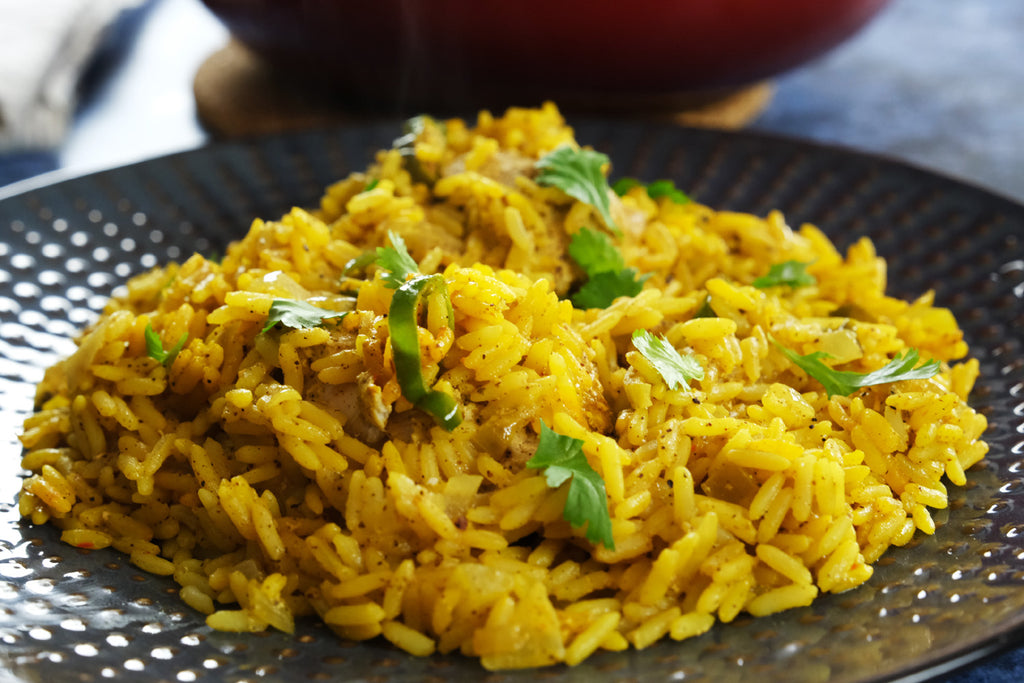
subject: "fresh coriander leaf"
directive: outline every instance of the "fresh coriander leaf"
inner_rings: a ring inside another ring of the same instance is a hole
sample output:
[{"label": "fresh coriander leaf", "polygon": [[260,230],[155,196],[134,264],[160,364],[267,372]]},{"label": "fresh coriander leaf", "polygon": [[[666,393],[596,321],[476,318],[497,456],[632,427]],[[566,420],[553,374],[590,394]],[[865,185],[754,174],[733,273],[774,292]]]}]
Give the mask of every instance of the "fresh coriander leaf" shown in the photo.
[{"label": "fresh coriander leaf", "polygon": [[674,182],[670,180],[659,180],[646,185],[634,178],[624,177],[615,182],[612,188],[617,195],[622,196],[635,187],[643,187],[651,199],[666,197],[678,204],[684,204],[692,201],[690,197],[675,187]]},{"label": "fresh coriander leaf", "polygon": [[582,309],[591,308],[607,308],[620,296],[635,296],[641,292],[649,273],[638,277],[636,269],[627,268],[622,270],[598,272],[588,279],[570,298],[574,307]]},{"label": "fresh coriander leaf", "polygon": [[877,370],[866,373],[836,370],[825,364],[821,359],[832,357],[825,352],[817,351],[803,355],[785,347],[773,340],[774,344],[795,364],[810,376],[823,385],[829,397],[836,395],[850,396],[860,388],[906,380],[930,378],[940,372],[940,363],[935,359],[918,366],[919,352],[915,349],[909,349],[904,353],[896,355],[888,364]]},{"label": "fresh coriander leaf", "polygon": [[566,145],[560,147],[546,155],[536,162],[536,166],[540,171],[536,179],[538,184],[557,187],[570,196],[597,209],[609,230],[617,234],[621,232],[611,216],[611,207],[608,193],[610,189],[602,168],[609,162],[607,155],[591,150],[577,149]]},{"label": "fresh coriander leaf", "polygon": [[939,373],[941,368],[939,361],[934,359],[919,366],[918,367],[919,353],[916,349],[909,349],[905,352],[897,354],[888,364],[877,370],[864,374],[860,382],[860,386],[869,386],[905,380],[920,379],[928,379]]},{"label": "fresh coriander leaf", "polygon": [[766,288],[776,286],[787,286],[793,288],[814,285],[817,281],[813,275],[806,272],[806,268],[811,264],[794,260],[790,260],[785,262],[771,265],[768,273],[755,279],[752,284],[757,288]]},{"label": "fresh coriander leaf", "polygon": [[638,276],[635,269],[625,267],[625,262],[621,254],[608,235],[589,228],[582,228],[573,235],[568,250],[570,257],[584,270],[588,279],[570,298],[576,308],[607,308],[618,296],[636,296],[642,290],[643,284],[649,275]]},{"label": "fresh coriander leaf", "polygon": [[182,334],[175,345],[169,350],[165,350],[161,339],[158,333],[152,328],[151,324],[147,323],[144,333],[148,356],[164,365],[170,365],[181,350],[186,342],[188,337],[187,333]]},{"label": "fresh coriander leaf", "polygon": [[376,262],[378,257],[376,249],[368,249],[355,258],[349,260],[345,265],[342,272],[344,276],[348,276],[361,271],[370,265]]},{"label": "fresh coriander leaf", "polygon": [[433,415],[440,424],[450,431],[461,423],[461,412],[458,402],[451,396],[441,391],[428,387],[422,372],[422,363],[418,332],[417,311],[422,297],[436,294],[442,297],[447,307],[447,319],[449,327],[454,326],[454,314],[443,276],[438,275],[419,275],[400,284],[393,295],[389,310],[388,325],[398,384],[404,397],[419,408]]},{"label": "fresh coriander leaf", "polygon": [[378,247],[376,251],[376,264],[386,271],[384,277],[386,286],[393,289],[397,288],[407,281],[409,275],[419,275],[418,265],[408,252],[403,239],[397,234],[389,231],[389,240],[392,246],[388,247]]},{"label": "fresh coriander leaf", "polygon": [[601,272],[624,270],[625,266],[624,260],[618,248],[612,243],[611,239],[607,234],[584,226],[572,236],[568,250],[569,255],[583,270],[589,278]]},{"label": "fresh coriander leaf", "polygon": [[694,314],[694,318],[715,318],[719,316],[717,314],[711,306],[711,298],[708,294],[701,305]]},{"label": "fresh coriander leaf", "polygon": [[629,177],[622,177],[612,185],[613,191],[620,197],[626,194],[635,187],[644,186],[641,182],[635,178]]},{"label": "fresh coriander leaf", "polygon": [[263,334],[279,323],[286,327],[297,329],[310,329],[321,325],[325,319],[345,317],[349,313],[323,309],[303,301],[288,299],[275,299],[271,305],[265,326],[262,330]]},{"label": "fresh coriander leaf", "polygon": [[601,542],[608,549],[615,550],[604,480],[590,465],[583,452],[583,441],[557,433],[541,421],[541,434],[535,454],[525,465],[530,468],[543,469],[547,484],[550,488],[557,488],[569,480],[568,496],[563,511],[563,516],[575,529],[587,525],[585,535],[593,543]]},{"label": "fresh coriander leaf", "polygon": [[634,345],[637,349],[656,369],[670,389],[688,388],[690,380],[701,380],[704,376],[704,370],[696,358],[689,356],[683,356],[670,344],[662,338],[654,335],[646,330],[638,329],[633,332],[632,339]]},{"label": "fresh coriander leaf", "polygon": [[691,201],[690,197],[675,187],[674,182],[670,180],[659,180],[649,184],[646,189],[647,193],[651,199],[657,199],[662,197],[666,197],[676,204],[685,204]]}]

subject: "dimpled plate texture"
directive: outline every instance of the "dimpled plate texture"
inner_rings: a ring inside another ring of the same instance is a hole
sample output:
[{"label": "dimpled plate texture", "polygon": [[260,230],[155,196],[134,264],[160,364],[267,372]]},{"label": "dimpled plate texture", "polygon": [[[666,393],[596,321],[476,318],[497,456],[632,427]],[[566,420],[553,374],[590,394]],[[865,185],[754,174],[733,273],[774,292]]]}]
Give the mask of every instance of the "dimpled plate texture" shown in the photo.
[{"label": "dimpled plate texture", "polygon": [[253,217],[276,218],[293,205],[314,206],[324,186],[371,161],[373,151],[398,136],[399,122],[385,122],[219,145],[23,191],[0,202],[0,680],[89,683],[106,679],[161,681],[435,681],[456,680],[614,683],[629,681],[839,681],[920,680],[1018,641],[1024,630],[1024,367],[1020,335],[1024,319],[1024,207],[940,177],[877,158],[785,140],[651,125],[585,121],[576,124],[578,138],[612,156],[614,177],[670,178],[704,204],[762,214],[779,207],[793,226],[813,221],[844,248],[861,235],[869,235],[889,262],[890,292],[909,299],[934,288],[937,302],[954,309],[983,372],[972,403],[990,418],[990,457],[971,471],[966,488],[952,488],[950,509],[936,514],[939,529],[883,556],[870,583],[844,594],[823,596],[810,607],[760,619],[742,617],[686,642],[665,641],[641,652],[601,653],[572,669],[487,673],[474,660],[455,655],[416,659],[383,642],[343,643],[315,621],[301,621],[295,635],[215,633],[177,598],[173,581],[139,572],[114,550],[88,551],[61,545],[55,529],[22,524],[16,513],[20,450],[16,437],[44,367],[72,350],[72,335],[95,318],[112,290],[130,276],[168,260],[218,251],[243,235]]}]

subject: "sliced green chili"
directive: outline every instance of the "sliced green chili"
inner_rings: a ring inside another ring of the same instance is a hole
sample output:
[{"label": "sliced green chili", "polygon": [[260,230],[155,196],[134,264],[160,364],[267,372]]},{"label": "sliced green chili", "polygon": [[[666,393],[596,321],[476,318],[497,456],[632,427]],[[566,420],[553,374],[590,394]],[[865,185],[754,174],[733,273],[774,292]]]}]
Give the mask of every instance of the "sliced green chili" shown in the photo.
[{"label": "sliced green chili", "polygon": [[395,290],[389,310],[388,323],[397,377],[403,396],[418,408],[433,415],[441,425],[450,431],[461,423],[461,413],[458,402],[449,394],[428,387],[422,373],[422,362],[418,334],[417,314],[421,298],[435,292],[440,293],[447,307],[446,313],[448,326],[453,329],[454,315],[443,277],[436,275],[414,277],[403,283]]}]

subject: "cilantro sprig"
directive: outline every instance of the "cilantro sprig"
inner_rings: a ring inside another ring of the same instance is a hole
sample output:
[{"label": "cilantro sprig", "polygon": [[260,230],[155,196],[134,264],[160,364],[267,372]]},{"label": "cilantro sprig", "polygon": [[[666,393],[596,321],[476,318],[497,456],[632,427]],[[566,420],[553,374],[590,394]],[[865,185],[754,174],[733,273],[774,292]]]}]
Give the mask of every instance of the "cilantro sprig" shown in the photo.
[{"label": "cilantro sprig", "polygon": [[940,370],[940,363],[934,359],[918,366],[920,358],[917,349],[910,349],[896,355],[888,364],[877,370],[866,373],[836,370],[825,364],[822,359],[832,357],[825,352],[817,351],[803,355],[783,346],[776,341],[772,340],[785,356],[810,376],[823,385],[829,397],[836,395],[849,396],[861,388],[906,380],[927,379],[937,374]]},{"label": "cilantro sprig", "polygon": [[652,182],[646,185],[637,179],[629,177],[625,177],[618,180],[612,187],[617,195],[622,196],[635,187],[643,187],[650,198],[655,200],[664,197],[677,204],[685,204],[692,201],[690,197],[676,187],[673,181],[665,179]]},{"label": "cilantro sprig", "polygon": [[652,364],[670,389],[689,388],[688,382],[694,380],[702,380],[704,376],[704,370],[697,359],[692,356],[683,356],[670,344],[664,338],[656,336],[646,330],[638,329],[633,332],[632,337],[633,344],[640,354]]},{"label": "cilantro sprig", "polygon": [[711,295],[706,295],[701,305],[694,313],[694,318],[714,318],[718,317],[711,304]]},{"label": "cilantro sprig", "polygon": [[635,269],[627,268],[621,253],[607,234],[588,228],[583,228],[573,234],[568,250],[569,255],[583,270],[587,276],[586,282],[570,297],[574,306],[578,308],[606,308],[619,296],[636,296],[643,289],[643,284],[649,275],[639,275]]},{"label": "cilantro sprig", "polygon": [[378,255],[376,249],[368,249],[345,263],[341,275],[348,276],[361,272],[368,266],[375,263]]},{"label": "cilantro sprig", "polygon": [[568,195],[597,209],[607,228],[616,234],[621,234],[611,215],[611,205],[609,195],[610,188],[603,169],[609,162],[608,156],[593,150],[577,149],[567,145],[563,145],[538,160],[535,165],[539,172],[536,181],[541,185],[557,187]]},{"label": "cilantro sprig", "polygon": [[625,264],[622,254],[607,235],[590,228],[583,228],[573,234],[568,249],[568,253],[579,266],[589,275],[608,271],[621,270],[625,268]]},{"label": "cilantro sprig", "polygon": [[549,428],[542,420],[539,443],[534,455],[526,464],[528,468],[543,469],[547,485],[551,488],[558,488],[569,480],[568,494],[562,515],[575,529],[586,525],[585,537],[595,544],[599,542],[612,551],[615,547],[607,501],[605,484],[599,473],[591,467],[583,452],[583,440],[560,434]]},{"label": "cilantro sprig", "polygon": [[390,247],[377,247],[375,260],[376,264],[385,271],[384,276],[384,285],[390,288],[397,289],[411,277],[420,275],[418,264],[410,255],[401,236],[393,232],[389,232]]},{"label": "cilantro sprig", "polygon": [[814,285],[818,282],[815,277],[806,270],[810,263],[793,260],[789,260],[782,263],[772,264],[768,273],[757,278],[752,283],[755,288],[767,288],[777,286],[787,286],[791,288]]},{"label": "cilantro sprig", "polygon": [[324,309],[300,300],[278,298],[273,300],[268,315],[266,323],[261,332],[265,333],[272,329],[276,324],[295,329],[310,329],[322,325],[325,320],[333,318],[343,318],[349,314],[345,312]]},{"label": "cilantro sprig", "polygon": [[389,233],[391,246],[378,248],[376,264],[384,270],[385,286],[395,289],[389,309],[388,324],[398,384],[404,397],[420,409],[431,414],[444,427],[450,431],[461,423],[461,410],[458,403],[451,395],[428,386],[422,372],[422,364],[417,321],[419,305],[423,297],[433,295],[441,297],[446,307],[447,325],[454,328],[454,313],[443,276],[421,274],[415,261],[408,252],[403,240],[396,233]]},{"label": "cilantro sprig", "polygon": [[594,274],[571,297],[571,301],[576,308],[607,308],[617,298],[621,296],[636,296],[642,289],[643,282],[647,276],[642,276],[639,280],[633,268],[616,271],[606,271]]},{"label": "cilantro sprig", "polygon": [[147,355],[163,365],[167,366],[171,364],[184,346],[188,338],[188,333],[183,333],[173,347],[169,349],[165,349],[162,341],[158,333],[153,329],[151,324],[147,323],[144,334],[147,351]]}]

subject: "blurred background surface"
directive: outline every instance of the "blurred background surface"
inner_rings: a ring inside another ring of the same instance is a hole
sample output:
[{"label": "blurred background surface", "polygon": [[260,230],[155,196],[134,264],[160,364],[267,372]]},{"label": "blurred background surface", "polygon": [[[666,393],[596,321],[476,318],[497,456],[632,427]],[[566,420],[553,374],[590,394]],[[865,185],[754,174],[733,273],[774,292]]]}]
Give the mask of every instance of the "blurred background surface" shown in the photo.
[{"label": "blurred background surface", "polygon": [[[758,116],[746,126],[749,130],[806,138],[896,157],[1024,201],[1024,31],[1024,4],[1017,0],[895,0],[851,39],[825,55],[771,80],[772,93]],[[193,83],[202,63],[228,42],[228,31],[199,0],[134,0],[113,22],[77,84],[77,104],[67,133],[60,143],[42,150],[0,151],[0,185],[54,169],[73,175],[201,145],[212,139],[197,117]]]}]

